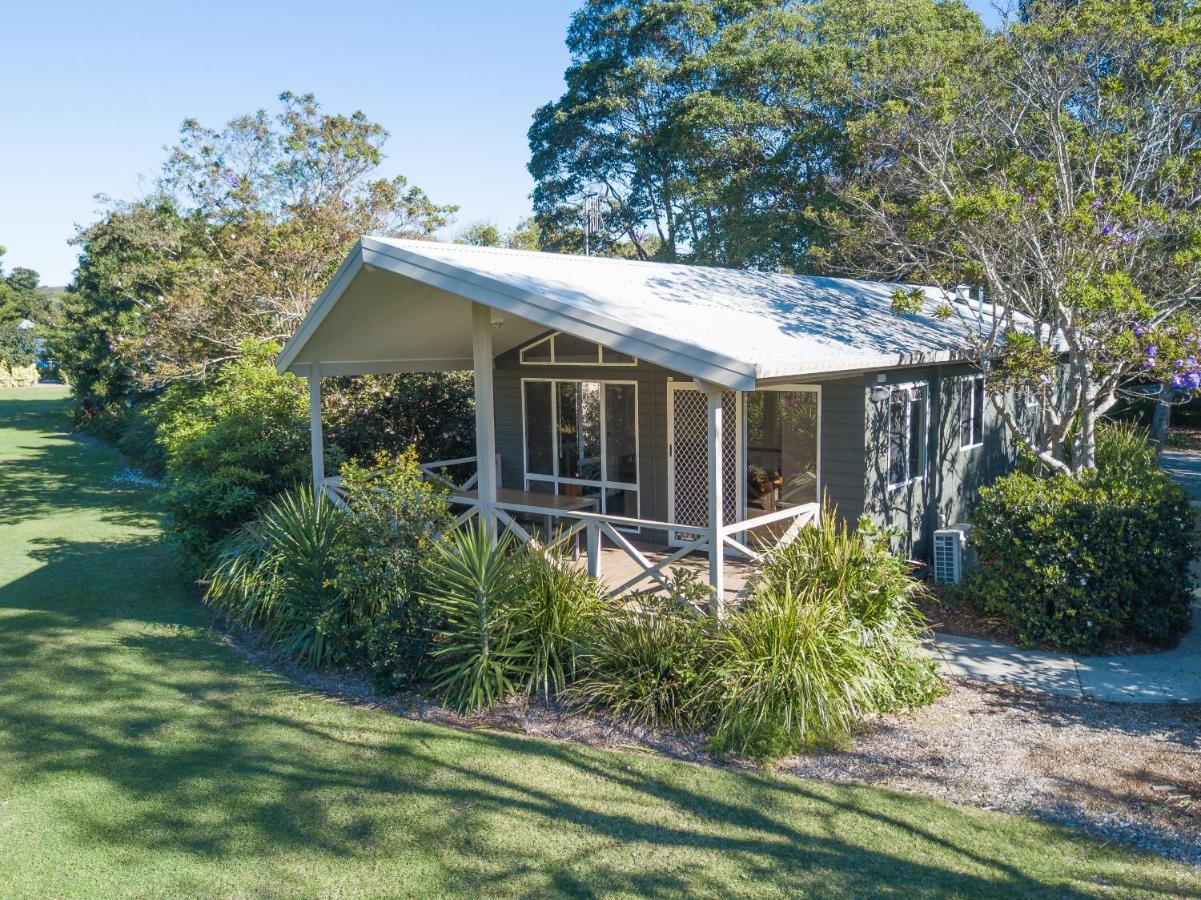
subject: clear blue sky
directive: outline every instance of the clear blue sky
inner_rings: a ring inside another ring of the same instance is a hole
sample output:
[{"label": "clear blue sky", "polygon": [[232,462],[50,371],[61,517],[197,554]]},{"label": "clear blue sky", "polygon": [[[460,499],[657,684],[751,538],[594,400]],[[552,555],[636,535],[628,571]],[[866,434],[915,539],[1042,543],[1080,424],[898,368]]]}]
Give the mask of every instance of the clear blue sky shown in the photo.
[{"label": "clear blue sky", "polygon": [[[185,116],[214,127],[241,113],[273,106],[280,91],[314,92],[327,111],[361,110],[390,130],[385,174],[402,173],[438,202],[459,204],[457,227],[482,218],[507,227],[529,213],[526,133],[535,107],[559,96],[568,59],[563,39],[577,0],[523,0],[507,3],[454,0],[378,3],[215,1],[201,4],[108,1],[104,3],[11,3],[0,14],[4,48],[0,65],[0,244],[8,248],[3,265],[36,268],[45,284],[67,284],[75,264],[75,249],[66,244],[77,226],[96,218],[96,193],[127,199],[145,191]],[[990,23],[996,17],[976,0]]]}]

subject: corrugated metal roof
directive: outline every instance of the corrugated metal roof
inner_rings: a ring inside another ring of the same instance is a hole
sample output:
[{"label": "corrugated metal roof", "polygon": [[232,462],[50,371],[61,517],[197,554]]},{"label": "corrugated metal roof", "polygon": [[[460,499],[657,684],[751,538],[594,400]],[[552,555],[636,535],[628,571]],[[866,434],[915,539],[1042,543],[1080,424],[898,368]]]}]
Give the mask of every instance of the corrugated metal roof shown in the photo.
[{"label": "corrugated metal roof", "polygon": [[[648,345],[664,349],[657,361],[684,373],[743,388],[752,380],[933,362],[962,357],[968,351],[960,321],[939,321],[932,312],[946,297],[938,288],[924,288],[928,307],[924,314],[902,314],[892,310],[892,294],[901,285],[846,279],[792,275],[679,264],[633,261],[384,238],[363,238],[357,251],[368,266],[388,269],[565,331],[576,321],[587,337],[649,359]],[[304,325],[288,348],[293,359],[305,330]],[[323,297],[317,306],[336,302],[336,297]]]}]

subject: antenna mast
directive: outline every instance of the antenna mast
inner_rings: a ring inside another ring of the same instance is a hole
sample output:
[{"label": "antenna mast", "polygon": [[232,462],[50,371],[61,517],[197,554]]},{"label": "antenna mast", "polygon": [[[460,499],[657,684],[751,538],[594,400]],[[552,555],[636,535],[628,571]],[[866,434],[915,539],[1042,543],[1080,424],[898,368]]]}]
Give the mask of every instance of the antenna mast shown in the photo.
[{"label": "antenna mast", "polygon": [[602,220],[601,201],[599,195],[590,193],[584,196],[583,209],[584,222],[583,226],[584,244],[585,255],[591,255],[591,235],[600,233],[602,226]]}]

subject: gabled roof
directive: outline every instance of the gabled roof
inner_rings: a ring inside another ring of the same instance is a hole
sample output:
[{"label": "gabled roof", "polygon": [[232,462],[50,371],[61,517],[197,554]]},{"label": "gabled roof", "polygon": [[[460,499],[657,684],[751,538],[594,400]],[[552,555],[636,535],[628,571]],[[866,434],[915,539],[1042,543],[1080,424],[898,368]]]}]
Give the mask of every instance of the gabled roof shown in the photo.
[{"label": "gabled roof", "polygon": [[[366,371],[383,371],[382,345],[368,349],[374,335],[382,335],[390,310],[405,341],[416,341],[422,328],[431,330],[423,347],[440,347],[452,311],[446,295],[475,301],[540,328],[566,331],[685,374],[744,391],[763,379],[939,362],[967,356],[961,322],[937,320],[932,310],[947,298],[938,288],[923,288],[928,300],[925,314],[894,313],[891,296],[900,284],[577,256],[364,236],[358,243],[280,356],[279,370],[303,371],[313,361],[351,371],[357,362]],[[339,299],[370,272],[377,293],[394,290],[394,301],[376,301],[371,313],[359,316],[371,331],[344,323],[331,330],[322,358],[317,337]],[[425,355],[415,349],[396,361],[400,371],[425,363],[435,368],[470,367],[469,353],[448,349]],[[435,291],[444,299],[404,324],[406,283],[415,298],[419,290]],[[386,286],[378,281],[381,272],[396,276]],[[429,314],[441,308],[445,316]]]}]

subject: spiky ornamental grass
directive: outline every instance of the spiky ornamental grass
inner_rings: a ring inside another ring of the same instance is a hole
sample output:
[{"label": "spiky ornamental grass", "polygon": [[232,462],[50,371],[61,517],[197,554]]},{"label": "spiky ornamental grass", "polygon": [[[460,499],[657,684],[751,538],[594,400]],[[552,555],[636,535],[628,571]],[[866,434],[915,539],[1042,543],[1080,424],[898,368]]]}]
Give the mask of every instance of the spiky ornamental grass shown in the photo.
[{"label": "spiky ornamental grass", "polygon": [[511,613],[515,627],[530,647],[529,676],[526,686],[527,692],[549,698],[563,691],[576,678],[581,654],[606,610],[598,582],[589,576],[561,550],[550,550],[533,543],[522,546],[513,559],[514,577],[517,581],[516,598]]},{"label": "spiky ornamental grass", "polygon": [[532,649],[515,627],[511,612],[517,593],[509,557],[513,540],[507,532],[495,540],[491,530],[479,523],[458,530],[436,547],[427,567],[428,584],[422,597],[441,614],[443,622],[433,654],[435,667],[434,688],[450,706],[463,713],[491,707],[515,691],[530,675],[529,659]]},{"label": "spiky ornamental grass", "polygon": [[708,619],[674,601],[646,596],[637,609],[613,605],[599,619],[582,659],[582,676],[567,692],[569,699],[577,705],[653,731],[670,728],[687,731],[704,724],[698,688],[710,645]]},{"label": "spiky ornamental grass", "polygon": [[702,694],[712,720],[713,748],[768,759],[816,745],[845,741],[857,721],[867,714],[931,702],[942,690],[934,663],[920,649],[924,624],[910,598],[921,586],[909,576],[904,562],[888,553],[886,537],[862,521],[855,533],[829,516],[801,531],[791,543],[769,557],[752,580],[749,599],[732,614],[714,639],[712,658],[703,678]]},{"label": "spiky ornamental grass", "polygon": [[336,559],[346,517],[332,504],[316,500],[308,488],[296,488],[272,500],[258,517],[243,527],[222,545],[204,600],[240,624],[262,627],[267,641],[299,661],[316,669],[335,662],[338,630],[356,614],[336,585]]}]

